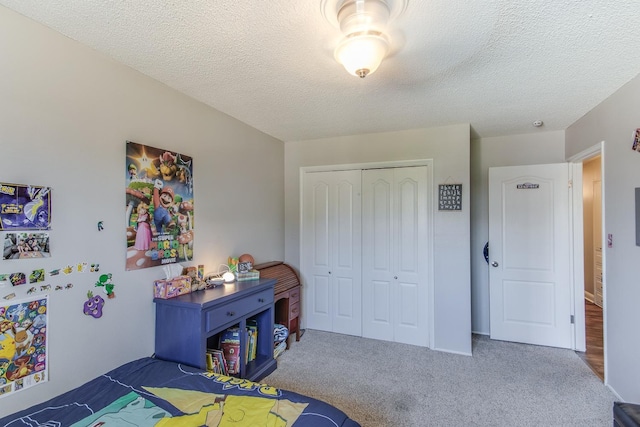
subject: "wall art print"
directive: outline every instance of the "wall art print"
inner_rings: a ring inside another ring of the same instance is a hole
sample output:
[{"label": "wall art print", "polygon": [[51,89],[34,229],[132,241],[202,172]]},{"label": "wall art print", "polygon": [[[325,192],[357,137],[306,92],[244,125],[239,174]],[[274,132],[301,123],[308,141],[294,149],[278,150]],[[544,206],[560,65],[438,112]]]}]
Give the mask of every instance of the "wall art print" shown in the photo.
[{"label": "wall art print", "polygon": [[46,230],[50,229],[51,217],[51,187],[17,184],[0,183],[0,230],[21,230],[42,229]]},{"label": "wall art print", "polygon": [[18,233],[6,233],[4,238],[3,259],[22,259],[45,258],[50,257],[49,234],[38,232],[22,232]]},{"label": "wall art print", "polygon": [[639,128],[634,131],[633,138],[632,150],[638,152],[640,152],[640,128]]},{"label": "wall art print", "polygon": [[193,165],[191,157],[168,150],[156,148],[128,141],[126,147],[126,225],[127,253],[126,270],[133,270],[193,260],[194,220],[193,177]]},{"label": "wall art print", "polygon": [[40,296],[16,302],[6,302],[0,303],[0,398],[48,381],[47,344],[48,314],[48,296]]}]

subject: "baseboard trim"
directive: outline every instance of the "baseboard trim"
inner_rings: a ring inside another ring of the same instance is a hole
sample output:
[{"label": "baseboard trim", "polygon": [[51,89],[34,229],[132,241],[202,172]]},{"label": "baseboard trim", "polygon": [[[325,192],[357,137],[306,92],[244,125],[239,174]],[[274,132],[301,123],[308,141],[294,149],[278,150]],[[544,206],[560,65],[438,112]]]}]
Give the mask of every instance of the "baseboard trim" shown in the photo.
[{"label": "baseboard trim", "polygon": [[438,348],[433,348],[433,350],[434,350],[447,353],[461,355],[468,356],[472,356],[472,353],[467,352],[463,352],[446,349]]}]

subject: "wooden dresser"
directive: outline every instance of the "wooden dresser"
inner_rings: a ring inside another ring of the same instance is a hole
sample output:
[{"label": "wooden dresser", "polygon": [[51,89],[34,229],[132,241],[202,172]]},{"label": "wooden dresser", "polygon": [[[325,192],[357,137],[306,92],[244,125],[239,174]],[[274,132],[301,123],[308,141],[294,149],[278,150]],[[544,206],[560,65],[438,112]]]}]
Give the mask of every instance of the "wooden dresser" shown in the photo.
[{"label": "wooden dresser", "polygon": [[301,335],[299,318],[301,302],[301,284],[298,275],[292,267],[280,261],[274,261],[266,263],[255,265],[254,268],[260,271],[260,278],[267,278],[276,279],[276,283],[274,287],[274,305],[275,323],[284,324],[289,330],[289,336],[287,339],[287,350],[290,346],[290,339],[292,334],[296,333],[296,341],[300,340]]}]

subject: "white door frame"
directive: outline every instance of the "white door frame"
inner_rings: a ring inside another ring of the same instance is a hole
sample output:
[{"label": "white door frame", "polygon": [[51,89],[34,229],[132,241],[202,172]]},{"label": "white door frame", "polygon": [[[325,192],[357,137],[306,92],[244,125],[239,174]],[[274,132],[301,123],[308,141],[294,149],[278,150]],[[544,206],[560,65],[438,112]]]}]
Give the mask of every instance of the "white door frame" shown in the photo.
[{"label": "white door frame", "polygon": [[[571,164],[570,172],[573,185],[572,216],[573,228],[572,269],[573,273],[572,282],[574,296],[573,300],[575,317],[574,349],[582,352],[586,350],[585,333],[584,290],[584,257],[583,217],[582,174],[583,162],[600,154],[601,159],[602,211],[602,241],[606,242],[605,235],[605,172],[604,151],[605,140],[597,144],[578,153],[568,159]],[[603,273],[603,323],[604,355],[604,384],[607,384],[607,352],[606,315],[606,263],[606,251],[603,247],[602,255]]]},{"label": "white door frame", "polygon": [[433,159],[417,159],[415,160],[408,160],[380,162],[328,165],[300,167],[299,178],[299,198],[300,202],[299,209],[299,221],[300,227],[299,231],[300,241],[299,257],[302,259],[302,253],[303,243],[302,239],[303,233],[302,227],[303,221],[303,213],[302,206],[303,200],[304,178],[306,173],[313,172],[336,171],[344,170],[386,168],[420,166],[427,166],[427,171],[429,183],[427,198],[427,208],[428,216],[427,231],[428,273],[427,277],[428,313],[428,324],[429,348],[435,348],[435,333],[434,272],[434,229],[435,203],[433,199],[437,193],[434,189],[433,170]]}]

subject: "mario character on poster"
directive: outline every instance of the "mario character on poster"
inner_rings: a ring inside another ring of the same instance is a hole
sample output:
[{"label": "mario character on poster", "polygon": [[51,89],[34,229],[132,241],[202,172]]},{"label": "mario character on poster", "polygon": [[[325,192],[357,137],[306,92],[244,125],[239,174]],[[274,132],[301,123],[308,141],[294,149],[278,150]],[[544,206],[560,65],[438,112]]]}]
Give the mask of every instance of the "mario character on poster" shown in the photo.
[{"label": "mario character on poster", "polygon": [[47,333],[48,321],[47,317],[48,301],[47,297],[41,297],[31,300],[26,300],[22,302],[0,305],[0,398],[15,392],[47,381]]},{"label": "mario character on poster", "polygon": [[191,157],[167,150],[155,148],[127,141],[126,182],[127,253],[126,270],[132,270],[191,260],[193,259],[194,218],[193,211],[193,166]]},{"label": "mario character on poster", "polygon": [[0,183],[0,231],[5,230],[24,230],[37,229],[46,230],[50,229],[51,213],[51,189],[48,187],[14,184]]}]

